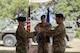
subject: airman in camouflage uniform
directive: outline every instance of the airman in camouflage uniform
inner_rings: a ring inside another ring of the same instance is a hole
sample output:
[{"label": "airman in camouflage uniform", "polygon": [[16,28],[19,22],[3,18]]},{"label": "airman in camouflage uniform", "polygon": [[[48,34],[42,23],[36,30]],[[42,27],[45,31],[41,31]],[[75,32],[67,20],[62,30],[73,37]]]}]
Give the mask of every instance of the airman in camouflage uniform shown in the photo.
[{"label": "airman in camouflage uniform", "polygon": [[25,30],[24,25],[25,20],[26,22],[26,18],[24,17],[18,17],[17,19],[19,23],[16,33],[17,44],[16,45],[16,53],[27,53],[28,47],[28,43],[27,42],[28,38],[34,37],[33,36],[33,35]]},{"label": "airman in camouflage uniform", "polygon": [[50,37],[46,36],[48,37],[44,36],[47,31],[51,30],[51,24],[46,22],[46,20],[45,15],[42,15],[41,18],[42,23],[37,24],[35,28],[35,30],[36,30],[38,35],[36,36],[39,36],[37,40],[38,40],[38,53],[48,53],[49,51],[48,52],[49,48],[48,46],[49,42],[48,44],[49,38]]},{"label": "airman in camouflage uniform", "polygon": [[60,14],[56,14],[56,21],[58,25],[55,29],[54,27],[54,30],[51,30],[46,33],[47,36],[49,36],[49,35],[53,37],[53,48],[52,46],[53,53],[64,53],[65,52],[66,44],[65,37],[66,39],[66,33],[65,28],[63,22],[64,18],[63,14],[59,13]]}]

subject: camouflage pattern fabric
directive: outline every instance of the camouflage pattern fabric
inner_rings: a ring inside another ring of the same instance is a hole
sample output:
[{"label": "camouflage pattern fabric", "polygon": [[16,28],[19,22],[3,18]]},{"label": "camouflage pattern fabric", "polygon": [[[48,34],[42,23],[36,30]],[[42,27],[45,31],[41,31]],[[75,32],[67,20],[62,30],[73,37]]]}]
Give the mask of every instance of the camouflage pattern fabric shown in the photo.
[{"label": "camouflage pattern fabric", "polygon": [[27,53],[28,47],[28,43],[27,42],[28,38],[34,37],[35,36],[25,30],[24,27],[18,26],[16,33],[17,44],[16,45],[16,53]]},{"label": "camouflage pattern fabric", "polygon": [[44,23],[41,23],[37,24],[35,28],[38,27],[40,27],[41,28],[40,37],[41,40],[40,41],[38,44],[38,53],[48,53],[48,48],[49,50],[48,43],[47,41],[46,43],[46,36],[45,35],[46,31],[47,31],[51,30],[51,26],[52,27],[50,23],[46,23],[42,24]]},{"label": "camouflage pattern fabric", "polygon": [[66,33],[65,28],[63,23],[61,24],[60,24],[53,30],[48,31],[46,34],[48,36],[52,36],[53,38],[53,45],[52,49],[53,53],[64,53],[66,48],[66,40],[65,42]]}]

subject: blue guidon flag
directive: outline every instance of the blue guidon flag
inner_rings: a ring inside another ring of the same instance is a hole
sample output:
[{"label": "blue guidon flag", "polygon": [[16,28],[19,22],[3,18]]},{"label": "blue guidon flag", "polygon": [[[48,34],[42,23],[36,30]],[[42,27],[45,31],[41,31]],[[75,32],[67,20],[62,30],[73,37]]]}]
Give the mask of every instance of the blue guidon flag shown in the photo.
[{"label": "blue guidon flag", "polygon": [[47,12],[47,16],[46,20],[49,24],[50,22],[50,11],[48,7]]},{"label": "blue guidon flag", "polygon": [[[47,16],[46,20],[49,24],[50,22],[50,11],[48,7],[47,12]],[[46,37],[46,42],[49,42],[50,44],[50,39],[47,35]]]}]

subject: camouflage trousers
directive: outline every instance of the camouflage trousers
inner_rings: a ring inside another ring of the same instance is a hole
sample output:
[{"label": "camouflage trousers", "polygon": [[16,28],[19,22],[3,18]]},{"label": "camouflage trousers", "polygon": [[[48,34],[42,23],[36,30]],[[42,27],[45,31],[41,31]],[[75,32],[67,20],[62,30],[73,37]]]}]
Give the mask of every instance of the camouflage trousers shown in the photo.
[{"label": "camouflage trousers", "polygon": [[62,46],[54,47],[53,45],[52,52],[55,53],[65,53],[65,49],[67,48],[64,47],[60,47]]},{"label": "camouflage trousers", "polygon": [[38,46],[38,53],[49,53],[48,48],[49,50],[48,44],[43,44],[39,43]]},{"label": "camouflage trousers", "polygon": [[26,46],[24,47],[16,47],[16,53],[27,53],[27,51]]}]

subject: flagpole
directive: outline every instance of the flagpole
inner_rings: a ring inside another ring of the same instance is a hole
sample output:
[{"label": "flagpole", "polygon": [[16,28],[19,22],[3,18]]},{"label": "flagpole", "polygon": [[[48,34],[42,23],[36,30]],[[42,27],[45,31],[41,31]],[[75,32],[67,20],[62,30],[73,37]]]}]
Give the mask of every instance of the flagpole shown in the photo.
[{"label": "flagpole", "polygon": [[[30,1],[32,0],[28,0],[28,13],[27,24],[27,31],[30,32],[31,25],[31,21],[30,23],[31,20],[30,15]],[[28,41],[28,50],[30,46],[30,39],[28,39],[27,43]]]},{"label": "flagpole", "polygon": [[30,23],[30,19],[31,21],[30,14],[30,0],[28,0],[28,13],[27,24],[27,31],[30,32],[30,26],[31,28]]}]

